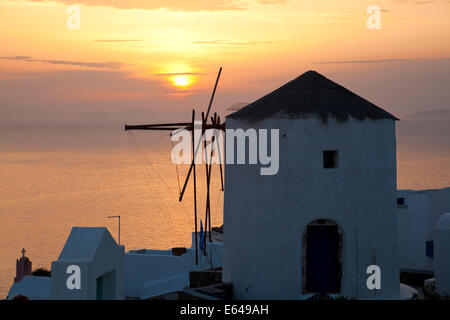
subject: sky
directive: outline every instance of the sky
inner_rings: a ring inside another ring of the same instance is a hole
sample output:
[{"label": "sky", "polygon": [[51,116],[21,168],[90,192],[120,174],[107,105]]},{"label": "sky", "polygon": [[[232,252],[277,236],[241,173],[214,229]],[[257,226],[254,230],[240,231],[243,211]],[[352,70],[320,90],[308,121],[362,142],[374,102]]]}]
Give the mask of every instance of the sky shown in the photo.
[{"label": "sky", "polygon": [[[55,123],[100,121],[111,118],[149,122],[165,119],[188,120],[193,107],[200,111],[206,109],[219,66],[223,70],[213,110],[225,115],[229,107],[237,103],[249,103],[309,70],[315,70],[355,92],[401,118],[421,111],[450,108],[450,0],[344,0],[340,1],[312,0],[79,0],[38,1],[0,0],[0,123],[12,125],[19,123]],[[380,8],[380,29],[368,29],[367,21],[371,15],[366,9],[374,4]],[[75,21],[77,11],[80,17],[78,29]]]}]

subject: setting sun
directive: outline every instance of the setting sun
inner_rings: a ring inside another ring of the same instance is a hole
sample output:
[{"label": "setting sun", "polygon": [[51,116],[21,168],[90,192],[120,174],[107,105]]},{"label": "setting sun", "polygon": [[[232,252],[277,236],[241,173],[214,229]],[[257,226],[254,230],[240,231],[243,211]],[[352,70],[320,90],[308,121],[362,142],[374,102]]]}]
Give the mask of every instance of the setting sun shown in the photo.
[{"label": "setting sun", "polygon": [[190,82],[187,76],[183,75],[178,75],[174,77],[173,77],[172,81],[175,86],[184,87],[188,86],[190,83]]}]

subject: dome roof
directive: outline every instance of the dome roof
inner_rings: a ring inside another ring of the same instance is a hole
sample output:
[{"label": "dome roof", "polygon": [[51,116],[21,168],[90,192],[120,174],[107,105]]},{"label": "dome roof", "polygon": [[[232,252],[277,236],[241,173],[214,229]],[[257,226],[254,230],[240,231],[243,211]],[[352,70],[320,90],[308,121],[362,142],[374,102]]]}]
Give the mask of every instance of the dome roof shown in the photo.
[{"label": "dome roof", "polygon": [[449,230],[450,230],[450,213],[445,213],[441,215],[436,225],[436,229]]}]

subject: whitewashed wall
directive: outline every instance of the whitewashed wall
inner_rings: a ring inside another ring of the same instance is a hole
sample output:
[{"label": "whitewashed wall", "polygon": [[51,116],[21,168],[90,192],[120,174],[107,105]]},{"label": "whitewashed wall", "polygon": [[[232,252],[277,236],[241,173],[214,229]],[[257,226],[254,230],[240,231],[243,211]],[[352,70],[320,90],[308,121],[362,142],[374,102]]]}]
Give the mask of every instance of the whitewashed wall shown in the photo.
[{"label": "whitewashed wall", "polygon": [[[71,232],[62,252],[58,260],[53,262],[51,269],[52,273],[51,280],[51,300],[95,300],[97,295],[97,278],[114,271],[114,287],[107,291],[104,297],[106,299],[115,299],[119,300],[124,299],[124,246],[119,246],[112,237],[106,228],[84,228],[74,227]],[[70,274],[66,274],[67,268],[72,265],[76,265],[80,267],[81,273],[81,288],[69,290],[66,283]],[[64,253],[67,248],[68,253]]]},{"label": "whitewashed wall", "polygon": [[195,249],[188,248],[186,253],[180,256],[173,256],[171,250],[145,250],[141,253],[131,252],[127,252],[125,256],[125,296],[132,297],[147,298],[182,289],[189,286],[189,272],[195,270],[207,269],[211,267],[210,262],[210,254],[213,253],[213,267],[217,267],[222,266],[222,243],[218,242],[213,242],[211,251],[211,245],[207,241],[206,248],[208,255],[206,258],[199,250],[199,266],[195,265]]},{"label": "whitewashed wall", "polygon": [[410,271],[434,271],[434,259],[426,256],[426,241],[435,239],[435,226],[440,216],[444,213],[450,211],[450,188],[426,190],[417,191],[411,190],[399,190],[397,196],[405,198],[405,205],[397,208],[398,226],[399,224],[398,234],[400,261],[400,268]]},{"label": "whitewashed wall", "polygon": [[[341,295],[354,298],[397,297],[399,288],[396,219],[396,152],[395,125],[393,120],[351,120],[341,123],[331,118],[326,125],[319,119],[290,120],[286,119],[269,119],[253,124],[227,119],[226,128],[280,128],[280,170],[276,176],[260,176],[258,165],[226,165],[226,181],[224,215],[224,235],[223,280],[233,282],[235,297],[239,299],[296,299],[302,296],[302,239],[307,225],[315,219],[324,218],[334,220],[343,230],[343,271]],[[366,286],[366,268],[374,263],[381,267],[381,291],[369,291]],[[339,169],[323,169],[323,150],[339,150]]]},{"label": "whitewashed wall", "polygon": [[436,255],[435,260],[435,274],[436,292],[447,297],[450,296],[450,227],[450,213],[444,213],[439,219],[435,227],[435,251]]}]

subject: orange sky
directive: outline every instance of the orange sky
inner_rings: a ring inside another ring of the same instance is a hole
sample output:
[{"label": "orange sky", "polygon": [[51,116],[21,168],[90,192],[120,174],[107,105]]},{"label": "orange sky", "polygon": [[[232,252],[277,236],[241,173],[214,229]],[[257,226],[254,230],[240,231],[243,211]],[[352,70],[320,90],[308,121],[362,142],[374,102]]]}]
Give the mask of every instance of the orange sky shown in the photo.
[{"label": "orange sky", "polygon": [[[236,102],[250,102],[310,69],[315,69],[384,108],[400,116],[423,110],[448,108],[450,71],[450,1],[404,0],[347,1],[303,0],[203,0],[196,1],[176,0],[84,0],[32,1],[0,0],[0,118],[4,121],[63,121],[80,118],[87,112],[122,112],[133,109],[146,109],[161,113],[188,112],[194,107],[205,108],[219,65],[224,67],[215,108],[221,112]],[[369,30],[366,25],[368,6],[376,4],[381,8],[381,30]],[[81,22],[80,29],[67,29],[67,8],[74,3],[80,3]]]}]

